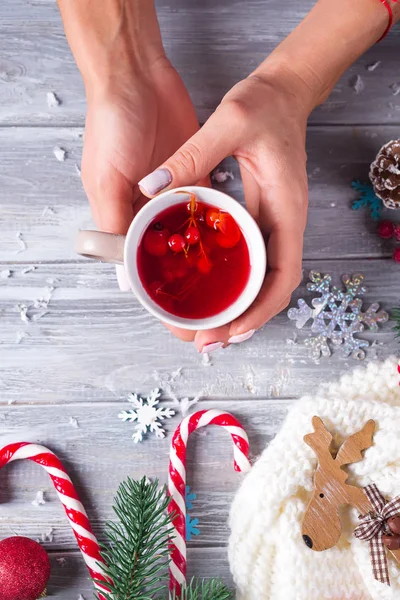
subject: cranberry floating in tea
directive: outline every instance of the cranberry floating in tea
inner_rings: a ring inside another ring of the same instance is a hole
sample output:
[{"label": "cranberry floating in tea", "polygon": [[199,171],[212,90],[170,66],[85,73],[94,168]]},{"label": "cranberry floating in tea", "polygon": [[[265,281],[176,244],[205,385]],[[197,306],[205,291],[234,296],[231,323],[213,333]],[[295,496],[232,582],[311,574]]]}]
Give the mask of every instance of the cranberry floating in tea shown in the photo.
[{"label": "cranberry floating in tea", "polygon": [[214,316],[231,306],[240,296],[244,290],[248,281],[250,272],[250,258],[246,241],[241,230],[231,215],[213,206],[197,201],[195,195],[191,193],[191,200],[174,205],[161,212],[148,226],[141,240],[137,255],[137,264],[139,276],[143,286],[152,299],[165,310],[176,316],[189,319],[201,319]]}]

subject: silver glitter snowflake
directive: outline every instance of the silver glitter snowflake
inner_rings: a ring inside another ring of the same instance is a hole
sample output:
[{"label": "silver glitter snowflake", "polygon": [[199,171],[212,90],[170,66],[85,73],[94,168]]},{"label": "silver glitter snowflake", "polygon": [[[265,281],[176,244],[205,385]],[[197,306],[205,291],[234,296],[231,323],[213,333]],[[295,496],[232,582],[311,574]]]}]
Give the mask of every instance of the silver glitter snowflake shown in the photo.
[{"label": "silver glitter snowflake", "polygon": [[296,326],[299,330],[312,318],[311,331],[317,334],[305,340],[305,345],[310,348],[311,357],[315,359],[332,355],[328,340],[335,346],[341,346],[345,358],[351,355],[354,359],[363,360],[366,354],[363,348],[367,348],[371,344],[366,340],[360,339],[354,336],[360,333],[367,327],[372,332],[378,331],[378,323],[385,323],[389,317],[385,311],[379,311],[379,304],[373,303],[366,311],[362,312],[363,299],[358,298],[367,292],[367,288],[363,285],[364,275],[356,274],[351,277],[347,274],[342,276],[345,291],[331,285],[332,278],[329,274],[322,277],[320,273],[312,271],[309,276],[311,283],[307,283],[307,290],[318,292],[322,295],[311,300],[312,308],[302,299],[298,300],[298,308],[292,308],[287,312],[290,319],[296,321]]},{"label": "silver glitter snowflake", "polygon": [[169,408],[163,408],[158,406],[161,394],[160,390],[156,387],[145,400],[136,394],[132,394],[128,397],[128,401],[132,404],[134,408],[126,411],[121,411],[121,413],[117,416],[125,422],[136,423],[136,428],[132,438],[135,443],[141,442],[144,435],[148,432],[153,432],[159,438],[165,438],[165,431],[159,421],[171,417],[175,415],[175,411]]}]

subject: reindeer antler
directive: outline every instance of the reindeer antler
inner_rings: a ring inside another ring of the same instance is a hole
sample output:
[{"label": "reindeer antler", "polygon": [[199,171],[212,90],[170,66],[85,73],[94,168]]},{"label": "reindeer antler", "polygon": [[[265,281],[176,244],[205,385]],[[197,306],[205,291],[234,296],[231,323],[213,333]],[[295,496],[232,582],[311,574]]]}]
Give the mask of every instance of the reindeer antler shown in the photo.
[{"label": "reindeer antler", "polygon": [[373,436],[375,429],[375,423],[373,420],[369,420],[360,431],[352,435],[344,441],[339,450],[336,457],[336,461],[341,466],[357,462],[362,459],[362,451],[371,447],[373,443]]},{"label": "reindeer antler", "polygon": [[321,418],[316,416],[312,417],[312,423],[314,430],[314,432],[304,436],[305,443],[313,449],[321,464],[323,458],[330,454],[330,448],[333,438],[329,431],[326,428]]}]

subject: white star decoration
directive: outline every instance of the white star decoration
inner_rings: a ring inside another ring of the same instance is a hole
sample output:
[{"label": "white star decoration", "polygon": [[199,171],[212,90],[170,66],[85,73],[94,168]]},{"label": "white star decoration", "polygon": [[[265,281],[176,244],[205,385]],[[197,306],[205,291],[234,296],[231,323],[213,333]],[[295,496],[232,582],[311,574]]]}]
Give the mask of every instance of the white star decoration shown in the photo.
[{"label": "white star decoration", "polygon": [[175,411],[169,408],[165,408],[157,407],[160,401],[161,391],[156,387],[145,400],[136,394],[131,394],[127,399],[135,408],[119,413],[118,417],[125,422],[136,423],[135,431],[132,437],[135,443],[141,442],[144,435],[148,432],[152,432],[159,438],[165,438],[165,431],[159,421],[166,418],[170,418],[175,415]]}]

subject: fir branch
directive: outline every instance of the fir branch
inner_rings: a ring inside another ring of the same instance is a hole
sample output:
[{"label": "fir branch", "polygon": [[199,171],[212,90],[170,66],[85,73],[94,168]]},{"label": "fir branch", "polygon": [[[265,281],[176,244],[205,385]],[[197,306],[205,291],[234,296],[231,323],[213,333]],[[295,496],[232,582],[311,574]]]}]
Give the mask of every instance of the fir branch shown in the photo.
[{"label": "fir branch", "polygon": [[391,311],[391,315],[392,319],[396,322],[395,327],[394,325],[393,330],[395,333],[396,337],[400,338],[400,308],[396,308]]},{"label": "fir branch", "polygon": [[165,513],[169,503],[165,488],[159,489],[158,481],[151,483],[145,477],[140,481],[134,481],[129,478],[121,484],[116,495],[113,509],[120,522],[106,522],[105,534],[110,544],[101,546],[101,556],[104,561],[103,570],[110,583],[95,581],[110,590],[100,592],[107,600],[151,600],[157,594],[167,589],[168,547],[168,537],[172,531],[171,517]]},{"label": "fir branch", "polygon": [[232,591],[229,590],[221,580],[203,580],[199,581],[192,579],[189,585],[183,589],[180,596],[173,594],[173,600],[233,600],[234,596]]}]

